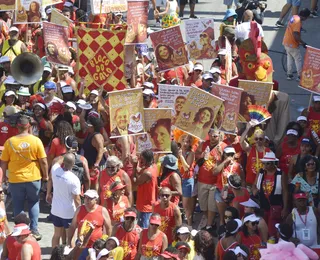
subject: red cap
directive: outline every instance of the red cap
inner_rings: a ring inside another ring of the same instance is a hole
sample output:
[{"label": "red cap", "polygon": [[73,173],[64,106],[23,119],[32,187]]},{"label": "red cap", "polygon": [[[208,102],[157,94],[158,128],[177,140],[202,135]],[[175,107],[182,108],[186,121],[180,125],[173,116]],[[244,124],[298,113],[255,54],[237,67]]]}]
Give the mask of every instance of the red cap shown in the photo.
[{"label": "red cap", "polygon": [[126,185],[121,184],[123,183],[117,183],[119,184],[112,188],[114,189],[111,189],[111,192],[116,192],[114,191],[120,190],[126,187]]},{"label": "red cap", "polygon": [[296,193],[298,194],[294,194],[294,198],[297,199],[307,199],[307,195],[304,193]]},{"label": "red cap", "polygon": [[184,245],[181,245],[177,247],[178,251],[180,249],[185,249],[189,252],[187,253],[190,253],[190,248]]},{"label": "red cap", "polygon": [[128,211],[124,212],[124,217],[132,217],[136,218],[137,216],[135,212],[131,211]]},{"label": "red cap", "polygon": [[157,217],[150,217],[150,222],[149,220],[150,224],[152,224],[159,225],[160,227],[161,223],[161,218]]}]

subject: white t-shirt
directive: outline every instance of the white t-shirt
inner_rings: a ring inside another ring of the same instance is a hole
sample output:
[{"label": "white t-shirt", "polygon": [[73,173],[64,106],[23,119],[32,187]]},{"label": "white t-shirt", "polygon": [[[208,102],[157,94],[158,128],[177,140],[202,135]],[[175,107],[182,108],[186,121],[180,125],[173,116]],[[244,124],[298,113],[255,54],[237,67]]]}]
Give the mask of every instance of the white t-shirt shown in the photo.
[{"label": "white t-shirt", "polygon": [[56,216],[65,219],[72,219],[74,215],[76,209],[73,198],[73,195],[80,195],[80,185],[81,187],[80,181],[77,176],[70,171],[65,171],[61,168],[59,164],[53,164],[51,172],[52,176],[53,188],[53,195],[51,213]]},{"label": "white t-shirt", "polygon": [[[241,41],[245,40],[249,38],[249,34],[251,29],[251,22],[244,22],[242,23],[237,25],[235,29],[235,38],[241,40]],[[259,36],[264,37],[264,33],[262,28],[260,24],[257,23],[257,25],[259,29]]]}]

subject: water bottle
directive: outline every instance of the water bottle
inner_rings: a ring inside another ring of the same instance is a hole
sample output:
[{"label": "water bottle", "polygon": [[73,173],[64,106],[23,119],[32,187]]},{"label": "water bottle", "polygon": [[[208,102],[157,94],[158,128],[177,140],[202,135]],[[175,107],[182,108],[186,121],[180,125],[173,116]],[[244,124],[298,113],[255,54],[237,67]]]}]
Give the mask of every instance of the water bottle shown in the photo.
[{"label": "water bottle", "polygon": [[210,149],[208,145],[205,150],[204,157],[205,160],[208,160],[209,158]]}]

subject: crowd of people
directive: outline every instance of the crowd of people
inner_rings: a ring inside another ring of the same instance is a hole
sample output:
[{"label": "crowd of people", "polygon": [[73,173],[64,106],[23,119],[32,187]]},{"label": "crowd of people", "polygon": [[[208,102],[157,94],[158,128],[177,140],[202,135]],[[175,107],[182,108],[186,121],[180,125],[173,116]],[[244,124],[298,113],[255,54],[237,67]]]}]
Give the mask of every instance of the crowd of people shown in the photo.
[{"label": "crowd of people", "polygon": [[[186,101],[184,96],[176,97],[172,124],[160,119],[150,133],[158,150],[147,149],[137,153],[137,138],[126,129],[128,122],[127,111],[118,109],[115,115],[116,128],[111,129],[108,93],[101,87],[87,93],[84,79],[80,79],[79,88],[75,80],[77,55],[75,50],[70,46],[72,67],[63,67],[46,62],[46,49],[49,56],[51,45],[44,46],[40,23],[12,25],[12,13],[4,11],[0,13],[0,112],[1,116],[0,131],[1,162],[0,175],[0,235],[1,259],[41,259],[41,249],[38,242],[46,231],[38,228],[39,214],[43,205],[50,208],[48,219],[53,225],[52,242],[46,246],[52,248],[51,259],[92,259],[141,260],[172,259],[176,260],[247,259],[254,260],[272,254],[269,245],[277,243],[303,257],[298,259],[318,259],[316,251],[319,236],[320,152],[320,96],[314,95],[310,107],[306,107],[296,120],[289,122],[288,109],[279,110],[288,99],[286,94],[278,91],[278,84],[275,80],[268,107],[273,120],[258,125],[246,118],[247,123],[238,123],[237,133],[225,133],[217,128],[217,122],[213,123],[204,141],[178,129],[174,125]],[[143,88],[143,108],[158,108],[158,84],[164,84],[196,87],[210,93],[214,82],[237,87],[239,79],[245,79],[238,52],[241,42],[249,38],[255,14],[249,10],[244,11],[242,23],[237,24],[237,13],[229,8],[222,22],[221,33],[232,45],[232,79],[228,83],[225,45],[220,35],[216,45],[216,57],[208,71],[200,61],[163,72],[158,69],[153,52],[140,52],[136,50],[130,75],[127,79],[128,88]],[[54,6],[74,22],[69,25],[70,38],[74,38],[75,26],[93,27],[99,22],[104,28],[125,23],[121,12],[87,16],[86,1],[65,1]],[[311,11],[304,9],[294,16],[285,33],[284,44],[288,53],[288,81],[293,78],[293,61],[297,64],[298,78],[302,68],[299,46],[305,45],[300,36],[301,22],[309,17]],[[13,76],[12,63],[21,53],[32,52],[41,57],[44,67],[41,77],[34,84],[26,85]],[[165,28],[165,20],[176,16],[179,25],[187,1],[168,0],[162,13],[157,1],[152,1],[156,21],[160,23],[161,16]],[[8,197],[12,198],[14,229],[10,230],[6,212],[8,208],[5,203]],[[198,115],[200,121],[213,116],[212,108],[203,108]],[[159,153],[169,139],[171,148],[170,153]],[[194,13],[195,1],[189,0],[191,18],[197,18]],[[45,13],[49,22],[52,8],[47,6]],[[263,28],[257,24],[258,36],[264,37]],[[200,134],[205,126],[200,123],[197,130]],[[26,31],[31,29],[31,36],[26,38]],[[27,203],[28,214],[23,212]],[[311,12],[316,17],[315,6]],[[281,247],[275,249],[280,255]],[[40,203],[41,193],[44,200]]]}]

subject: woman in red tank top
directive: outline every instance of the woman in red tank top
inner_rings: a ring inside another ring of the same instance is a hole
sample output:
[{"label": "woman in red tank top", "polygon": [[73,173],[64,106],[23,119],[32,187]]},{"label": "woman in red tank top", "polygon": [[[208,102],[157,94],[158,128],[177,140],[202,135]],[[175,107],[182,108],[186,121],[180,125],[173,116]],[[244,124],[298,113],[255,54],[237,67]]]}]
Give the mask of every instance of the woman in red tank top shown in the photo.
[{"label": "woman in red tank top", "polygon": [[162,158],[162,174],[160,178],[160,187],[169,187],[172,193],[172,197],[171,201],[178,205],[180,196],[182,195],[181,177],[180,176],[177,172],[178,168],[178,160],[174,155],[170,154]]},{"label": "woman in red tank top", "polygon": [[78,241],[83,242],[89,236],[87,244],[81,245],[84,247],[90,248],[96,240],[102,237],[104,229],[107,235],[110,236],[111,232],[111,223],[109,215],[107,210],[103,207],[97,204],[99,198],[98,193],[94,190],[87,190],[84,194],[84,204],[77,208],[71,224],[69,230],[70,237],[68,237],[68,245],[71,245],[71,241],[73,236],[76,229],[78,229]]},{"label": "woman in red tank top", "polygon": [[221,161],[214,166],[213,171],[213,175],[217,176],[217,182],[215,194],[215,198],[217,202],[217,205],[220,217],[220,225],[223,225],[224,221],[224,213],[227,206],[225,200],[227,197],[224,192],[228,192],[228,177],[231,175],[237,175],[241,176],[243,180],[244,185],[244,174],[241,165],[234,160],[235,153],[235,149],[231,146],[224,147],[223,155]]},{"label": "woman in red tank top", "polygon": [[259,128],[256,129],[253,134],[254,140],[254,145],[251,146],[246,140],[247,135],[248,133],[254,125],[252,122],[248,122],[245,130],[241,136],[240,141],[241,146],[243,150],[247,153],[246,178],[246,184],[251,187],[254,183],[256,176],[259,171],[263,166],[261,160],[264,157],[265,153],[270,151],[270,149],[264,146],[265,136],[264,132]]},{"label": "woman in red tank top", "polygon": [[161,225],[161,218],[159,214],[157,213],[153,213],[150,218],[150,222],[148,229],[145,229],[141,232],[139,246],[139,253],[140,257],[136,258],[143,260],[152,259],[152,257],[155,257],[160,255],[167,248],[168,244],[167,236],[163,232],[159,230],[159,226]]},{"label": "woman in red tank top", "polygon": [[238,219],[233,219],[235,220],[230,220],[226,225],[226,234],[219,241],[216,247],[215,254],[215,259],[219,260],[223,260],[223,259],[225,252],[236,247],[239,244],[237,240],[237,236],[238,232],[242,225],[242,221]]},{"label": "woman in red tank top", "polygon": [[242,244],[246,246],[249,250],[249,255],[248,259],[251,260],[257,260],[261,258],[260,254],[258,249],[262,247],[261,242],[262,244],[262,241],[259,234],[258,227],[259,222],[260,218],[255,215],[256,214],[246,213],[244,216],[242,231],[239,232],[240,238],[240,244]]},{"label": "woman in red tank top", "polygon": [[124,210],[129,207],[131,206],[127,196],[125,195],[124,194],[124,189],[126,185],[123,185],[120,181],[116,181],[110,185],[110,189],[112,193],[111,197],[106,200],[103,206],[107,209],[110,217],[112,226],[113,226],[120,223],[124,221]]},{"label": "woman in red tank top", "polygon": [[128,198],[130,203],[132,203],[132,190],[131,181],[127,173],[121,169],[123,166],[122,161],[116,156],[110,156],[107,158],[106,165],[106,169],[102,171],[99,177],[99,190],[100,204],[103,205],[104,201],[105,200],[111,197],[112,193],[110,189],[110,185],[116,181],[120,182],[124,185],[126,185],[124,189],[125,190],[125,194]]},{"label": "woman in red tank top", "polygon": [[286,138],[284,138],[282,142],[278,148],[276,152],[276,157],[279,158],[279,167],[284,173],[288,174],[289,166],[290,161],[293,156],[299,154],[300,152],[300,143],[299,139],[302,134],[302,130],[300,126],[299,131],[294,129],[288,129],[286,133]]},{"label": "woman in red tank top", "polygon": [[193,217],[193,213],[195,205],[195,197],[192,196],[194,188],[194,183],[193,172],[195,165],[195,153],[192,148],[194,147],[194,141],[197,140],[190,135],[183,134],[178,141],[181,145],[181,149],[179,151],[179,156],[178,165],[182,178],[182,193],[183,199],[182,197],[183,206],[187,219],[187,224],[192,227]]}]

